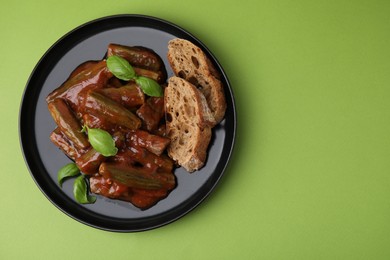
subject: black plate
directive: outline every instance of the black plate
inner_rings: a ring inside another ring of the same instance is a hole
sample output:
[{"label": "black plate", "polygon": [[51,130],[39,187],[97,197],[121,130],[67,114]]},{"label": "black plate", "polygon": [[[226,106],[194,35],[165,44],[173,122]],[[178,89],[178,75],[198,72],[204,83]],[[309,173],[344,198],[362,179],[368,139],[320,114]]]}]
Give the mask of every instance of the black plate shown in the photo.
[{"label": "black plate", "polygon": [[[219,63],[206,46],[192,35],[181,28],[169,22],[157,18],[139,15],[119,15],[98,19],[87,23],[71,31],[55,43],[44,55],[34,69],[27,83],[21,105],[19,127],[21,144],[25,160],[36,183],[49,200],[61,210],[78,221],[94,227],[109,231],[130,232],[147,230],[165,225],[183,216],[193,209],[206,198],[215,187],[224,173],[232,152],[236,129],[236,114],[233,95],[227,77]],[[56,182],[58,169],[70,161],[64,154],[51,143],[49,136],[55,125],[48,111],[45,98],[51,91],[63,83],[73,69],[84,61],[101,59],[104,55],[108,44],[115,43],[132,46],[139,45],[151,48],[163,58],[169,77],[173,74],[166,60],[167,44],[169,40],[174,38],[183,38],[191,41],[202,49],[209,57],[221,74],[227,101],[227,109],[225,119],[214,129],[206,166],[199,171],[189,174],[181,168],[175,170],[178,185],[168,196],[149,209],[142,211],[126,202],[112,200],[99,196],[95,204],[85,205],[78,204],[73,198],[72,189],[72,181],[65,182],[61,189]]]}]

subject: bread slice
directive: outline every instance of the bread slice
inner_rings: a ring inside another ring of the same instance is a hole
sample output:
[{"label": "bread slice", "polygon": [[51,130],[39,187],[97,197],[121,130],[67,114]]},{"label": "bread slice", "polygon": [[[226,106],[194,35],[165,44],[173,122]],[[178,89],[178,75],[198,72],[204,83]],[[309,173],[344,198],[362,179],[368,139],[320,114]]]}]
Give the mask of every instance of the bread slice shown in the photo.
[{"label": "bread slice", "polygon": [[207,151],[211,138],[212,133],[211,128],[215,124],[215,120],[209,108],[206,100],[203,94],[192,84],[178,77],[174,76],[168,79],[168,85],[165,89],[164,98],[166,118],[166,130],[167,136],[171,141],[167,149],[169,156],[181,166],[185,168],[189,173],[199,169],[204,165],[207,155]]},{"label": "bread slice", "polygon": [[168,52],[167,57],[170,65],[175,75],[180,77],[188,81],[200,89],[207,101],[209,107],[215,119],[215,124],[217,124],[223,119],[226,108],[226,103],[223,86],[220,80],[220,76],[217,71],[203,51],[200,48],[189,41],[183,39],[178,38],[170,40],[168,44]]}]

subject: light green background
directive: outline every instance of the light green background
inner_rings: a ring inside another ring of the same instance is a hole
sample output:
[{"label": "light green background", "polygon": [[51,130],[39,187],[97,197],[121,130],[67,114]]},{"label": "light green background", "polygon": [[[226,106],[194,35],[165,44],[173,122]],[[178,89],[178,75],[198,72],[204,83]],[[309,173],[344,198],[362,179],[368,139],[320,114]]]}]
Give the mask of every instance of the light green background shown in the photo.
[{"label": "light green background", "polygon": [[[390,72],[390,1],[383,0],[277,1],[258,0],[242,1],[200,1],[93,0],[42,1],[15,0],[2,2],[0,10],[0,114],[1,121],[0,194],[0,259],[390,259]],[[217,57],[229,76],[235,95],[238,114],[238,132],[235,152],[226,174],[213,194],[193,212],[170,225],[147,232],[122,234],[102,231],[81,224],[62,213],[45,198],[33,181],[24,162],[19,143],[18,130],[18,111],[24,87],[33,68],[45,51],[60,37],[78,25],[99,17],[123,13],[134,13],[156,16],[180,25],[191,32],[207,45]]]}]

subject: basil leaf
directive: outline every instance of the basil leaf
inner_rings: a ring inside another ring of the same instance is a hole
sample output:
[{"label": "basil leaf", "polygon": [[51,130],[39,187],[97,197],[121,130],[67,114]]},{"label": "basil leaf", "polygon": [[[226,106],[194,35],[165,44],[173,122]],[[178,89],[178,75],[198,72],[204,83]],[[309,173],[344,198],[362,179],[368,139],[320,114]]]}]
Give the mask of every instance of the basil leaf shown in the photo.
[{"label": "basil leaf", "polygon": [[106,157],[111,156],[115,156],[118,151],[119,150],[115,147],[115,143],[111,135],[106,131],[101,129],[95,128],[88,128],[88,139],[90,143],[95,150],[101,154]]},{"label": "basil leaf", "polygon": [[111,56],[107,58],[106,63],[109,70],[116,77],[122,80],[128,81],[129,80],[133,79],[136,75],[134,70],[127,60],[119,56]]},{"label": "basil leaf", "polygon": [[77,202],[84,204],[94,203],[96,201],[96,197],[95,196],[91,196],[88,194],[87,183],[84,175],[81,175],[75,179],[73,189],[74,198],[75,198]]},{"label": "basil leaf", "polygon": [[138,84],[144,93],[150,96],[158,97],[162,97],[163,95],[163,91],[161,87],[157,82],[152,79],[146,77],[140,76],[139,76],[135,78],[136,83]]},{"label": "basil leaf", "polygon": [[133,68],[129,62],[125,59],[119,56],[114,55],[107,58],[106,63],[109,70],[113,75],[122,80],[128,81],[134,79],[139,86],[146,95],[157,97],[163,97],[163,91],[161,87],[155,80],[145,77],[141,76],[137,76]]},{"label": "basil leaf", "polygon": [[57,179],[60,186],[61,188],[63,182],[66,178],[75,176],[81,173],[80,172],[80,171],[75,163],[69,163],[64,166],[58,171]]}]

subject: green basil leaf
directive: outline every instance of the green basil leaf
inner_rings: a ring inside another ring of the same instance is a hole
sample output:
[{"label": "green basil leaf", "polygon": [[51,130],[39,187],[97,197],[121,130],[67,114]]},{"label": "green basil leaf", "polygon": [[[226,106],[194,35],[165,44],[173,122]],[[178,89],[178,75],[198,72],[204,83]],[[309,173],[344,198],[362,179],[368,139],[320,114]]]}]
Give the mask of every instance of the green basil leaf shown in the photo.
[{"label": "green basil leaf", "polygon": [[75,163],[69,163],[59,169],[57,177],[60,187],[62,187],[62,185],[63,181],[67,178],[76,176],[81,173],[80,172],[80,171]]},{"label": "green basil leaf", "polygon": [[114,56],[107,57],[106,63],[109,70],[116,77],[122,80],[123,80],[127,81],[132,79],[136,76],[135,72],[133,68],[127,60],[119,56]]},{"label": "green basil leaf", "polygon": [[73,189],[74,198],[75,198],[77,202],[84,204],[94,203],[96,201],[96,197],[95,196],[91,196],[88,194],[87,183],[84,175],[81,175],[75,179]]},{"label": "green basil leaf", "polygon": [[146,77],[140,76],[139,76],[135,78],[136,83],[137,83],[145,94],[151,96],[158,97],[162,97],[163,95],[163,91],[161,87],[157,82],[152,79]]},{"label": "green basil leaf", "polygon": [[95,150],[101,154],[106,157],[111,156],[115,156],[118,151],[118,150],[115,146],[115,142],[110,134],[106,131],[101,129],[95,128],[88,128],[88,139],[90,143]]}]

